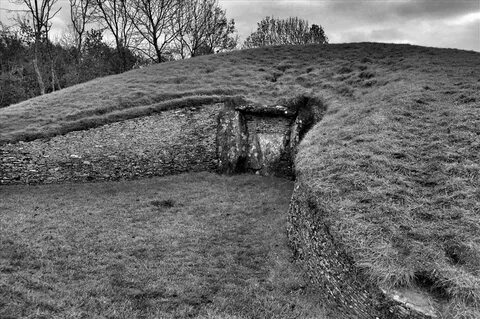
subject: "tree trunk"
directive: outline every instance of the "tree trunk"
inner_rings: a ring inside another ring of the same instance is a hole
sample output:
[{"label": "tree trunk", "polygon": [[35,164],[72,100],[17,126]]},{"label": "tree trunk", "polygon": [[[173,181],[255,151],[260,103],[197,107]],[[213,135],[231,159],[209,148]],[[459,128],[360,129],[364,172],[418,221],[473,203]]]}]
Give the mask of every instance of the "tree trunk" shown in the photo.
[{"label": "tree trunk", "polygon": [[119,73],[125,72],[127,67],[126,66],[126,58],[123,46],[118,40],[117,43],[117,54],[121,62],[121,69]]},{"label": "tree trunk", "polygon": [[34,67],[37,78],[38,86],[39,84],[40,94],[43,95],[45,94],[45,87],[41,72],[38,65],[38,58],[36,53],[35,56],[33,60]]},{"label": "tree trunk", "polygon": [[57,86],[60,91],[62,88],[59,80],[57,76],[56,75],[55,73],[55,78],[57,82]]},{"label": "tree trunk", "polygon": [[38,64],[39,48],[38,49],[40,38],[36,37],[34,45],[34,56],[33,63],[35,72],[37,77],[37,81],[39,86],[41,96],[45,94],[45,86],[41,72],[41,71]]},{"label": "tree trunk", "polygon": [[51,61],[51,82],[52,92],[56,91],[55,90],[55,74],[54,72],[53,61]]},{"label": "tree trunk", "polygon": [[[58,77],[56,75],[54,65],[54,61],[52,58],[51,63],[51,67],[52,85],[52,91],[55,91],[56,89],[61,90],[61,86]],[[55,89],[55,85],[56,83],[56,87]]]},{"label": "tree trunk", "polygon": [[158,44],[154,42],[153,44],[154,46],[155,51],[157,58],[157,63],[162,63],[162,53],[159,47],[158,48]]}]

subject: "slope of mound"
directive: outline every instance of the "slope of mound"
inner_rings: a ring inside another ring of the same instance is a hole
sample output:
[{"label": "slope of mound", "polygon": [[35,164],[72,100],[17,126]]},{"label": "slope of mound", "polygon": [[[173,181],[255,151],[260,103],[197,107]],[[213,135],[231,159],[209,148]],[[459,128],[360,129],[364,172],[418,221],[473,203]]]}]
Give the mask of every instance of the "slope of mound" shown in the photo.
[{"label": "slope of mound", "polygon": [[[313,191],[314,197],[318,199],[323,223],[328,225],[331,234],[346,245],[348,251],[352,253],[356,264],[365,269],[372,279],[386,287],[399,287],[424,284],[441,299],[453,300],[451,314],[471,311],[455,308],[459,302],[475,306],[480,303],[480,209],[480,109],[477,103],[460,104],[447,93],[436,95],[429,89],[415,88],[405,82],[405,95],[382,94],[382,101],[374,94],[365,96],[363,101],[332,104],[328,115],[305,138],[297,158],[297,177]],[[468,318],[479,318],[478,310]]]},{"label": "slope of mound", "polygon": [[273,104],[296,95],[307,95],[323,98],[329,107],[324,119],[309,132],[301,144],[296,165],[298,183],[307,186],[314,196],[322,224],[328,225],[332,237],[342,243],[356,266],[364,269],[372,281],[387,289],[396,287],[423,286],[448,305],[443,311],[454,317],[478,317],[480,300],[480,151],[480,53],[402,45],[360,43],[322,46],[278,47],[242,51],[163,64],[93,81],[52,94],[34,99],[0,110],[0,142],[9,142],[53,135],[172,108],[212,101],[218,102],[238,95],[258,104]]},{"label": "slope of mound", "polygon": [[171,108],[219,102],[238,94],[260,104],[271,104],[282,98],[302,94],[324,95],[335,94],[362,99],[365,93],[380,89],[394,93],[407,87],[413,74],[417,77],[419,87],[426,86],[426,82],[434,81],[437,89],[433,94],[446,91],[460,102],[478,102],[478,81],[462,81],[467,74],[472,77],[479,61],[478,53],[454,50],[444,50],[403,45],[370,44],[354,44],[276,47],[241,51],[160,64],[118,75],[98,79],[4,108],[0,110],[0,143],[30,140],[98,126],[103,124],[145,115]]}]

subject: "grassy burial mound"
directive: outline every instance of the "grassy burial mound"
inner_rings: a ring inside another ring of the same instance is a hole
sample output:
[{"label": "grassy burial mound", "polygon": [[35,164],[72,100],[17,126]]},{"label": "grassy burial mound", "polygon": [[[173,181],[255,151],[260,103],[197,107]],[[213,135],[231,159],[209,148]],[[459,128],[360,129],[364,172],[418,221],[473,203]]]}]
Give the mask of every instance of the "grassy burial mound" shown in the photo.
[{"label": "grassy burial mound", "polygon": [[[480,199],[480,53],[402,45],[360,43],[322,46],[292,46],[247,50],[162,64],[90,82],[18,104],[0,110],[0,142],[5,143],[51,136],[181,107],[221,102],[239,96],[255,104],[280,105],[295,96],[307,96],[321,99],[328,108],[322,120],[313,127],[301,142],[296,159],[296,185],[289,218],[289,236],[299,262],[323,295],[337,303],[347,316],[362,318],[393,316],[399,316],[406,311],[405,318],[419,314],[452,318],[478,318],[480,301],[480,212],[478,208]],[[408,306],[399,310],[397,301]]]},{"label": "grassy burial mound", "polygon": [[165,63],[95,80],[23,102],[0,110],[0,143],[35,139],[98,126],[108,123],[150,114],[168,109],[214,103],[239,95],[259,104],[273,104],[284,98],[288,99],[301,94],[343,97],[350,99],[364,100],[369,97],[378,102],[401,93],[407,97],[406,101],[428,99],[430,95],[441,94],[441,100],[448,98],[458,104],[478,102],[478,83],[474,73],[478,65],[478,53],[427,48],[404,45],[371,44],[363,43],[322,46],[308,46],[300,47],[290,46],[248,50]]}]

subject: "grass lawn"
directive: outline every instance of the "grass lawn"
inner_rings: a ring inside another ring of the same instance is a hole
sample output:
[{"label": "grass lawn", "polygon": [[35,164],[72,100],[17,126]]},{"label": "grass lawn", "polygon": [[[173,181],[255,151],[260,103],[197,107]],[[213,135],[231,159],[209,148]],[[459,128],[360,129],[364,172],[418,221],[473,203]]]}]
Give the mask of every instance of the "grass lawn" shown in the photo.
[{"label": "grass lawn", "polygon": [[323,305],[308,288],[294,265],[289,262],[290,253],[287,247],[284,226],[293,184],[288,180],[245,175],[230,177],[201,173],[125,182],[31,186],[0,187],[0,318],[284,318],[324,318]]}]

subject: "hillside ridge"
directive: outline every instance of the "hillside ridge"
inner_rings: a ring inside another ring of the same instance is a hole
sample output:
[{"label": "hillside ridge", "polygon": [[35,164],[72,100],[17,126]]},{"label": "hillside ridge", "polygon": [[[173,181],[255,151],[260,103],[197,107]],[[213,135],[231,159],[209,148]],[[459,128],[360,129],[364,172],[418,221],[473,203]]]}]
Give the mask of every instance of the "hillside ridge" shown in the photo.
[{"label": "hillside ridge", "polygon": [[[237,96],[262,105],[272,105],[298,95],[341,96],[363,99],[364,94],[383,89],[389,90],[405,82],[428,82],[428,74],[438,74],[438,81],[447,84],[462,83],[463,76],[474,77],[474,69],[479,67],[480,53],[450,49],[438,49],[407,45],[396,45],[376,43],[343,44],[273,47],[245,50],[211,56],[202,56],[191,59],[164,63],[111,76],[97,79],[0,109],[0,143],[14,142],[52,136],[76,130],[86,129],[117,121],[146,115],[166,109],[188,106],[206,104],[209,100],[218,101]],[[478,102],[478,82],[468,84],[436,88],[457,96],[459,102]],[[454,72],[447,74],[441,71],[441,66],[448,65]]]}]

